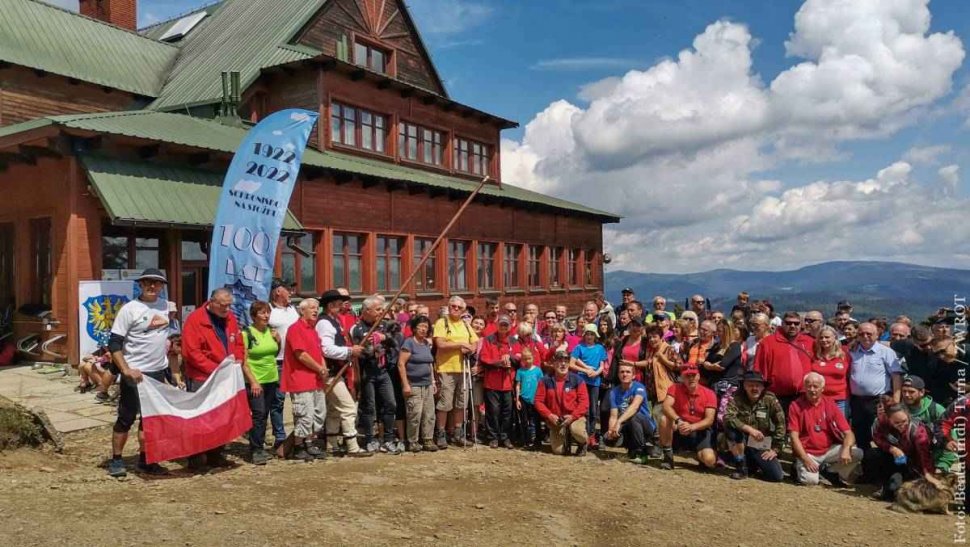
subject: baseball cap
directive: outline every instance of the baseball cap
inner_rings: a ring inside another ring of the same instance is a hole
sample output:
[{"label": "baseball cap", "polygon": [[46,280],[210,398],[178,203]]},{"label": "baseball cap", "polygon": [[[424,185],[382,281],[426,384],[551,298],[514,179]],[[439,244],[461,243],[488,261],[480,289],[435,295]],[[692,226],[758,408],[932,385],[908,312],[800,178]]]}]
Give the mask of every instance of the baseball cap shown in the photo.
[{"label": "baseball cap", "polygon": [[621,293],[633,293],[635,292],[632,288],[628,287],[622,289]]},{"label": "baseball cap", "polygon": [[681,369],[680,373],[682,376],[697,375],[699,374],[699,370],[696,366],[688,365]]},{"label": "baseball cap", "polygon": [[150,280],[159,281],[167,284],[167,280],[164,274],[159,269],[153,268],[146,268],[143,272],[136,280],[137,282]]},{"label": "baseball cap", "polygon": [[563,350],[557,350],[554,355],[554,359],[567,359],[569,358],[569,354],[567,351]]},{"label": "baseball cap", "polygon": [[654,312],[652,315],[654,321],[658,321],[665,320],[669,317],[668,316],[665,312]]},{"label": "baseball cap", "polygon": [[502,314],[503,315],[499,315],[496,321],[497,324],[505,324],[509,325],[513,324],[511,319],[508,315]]},{"label": "baseball cap", "polygon": [[598,339],[599,335],[597,325],[593,323],[589,323],[585,325],[583,331],[583,335],[590,333],[594,334]]},{"label": "baseball cap", "polygon": [[839,309],[846,309],[851,308],[853,307],[849,301],[845,300],[846,301],[842,301],[838,302],[837,307]]},{"label": "baseball cap", "polygon": [[271,291],[273,291],[280,287],[291,288],[295,286],[295,283],[288,281],[283,280],[282,278],[277,277],[273,279],[271,285]]},{"label": "baseball cap", "polygon": [[925,389],[925,382],[921,377],[913,375],[908,375],[903,378],[902,385],[905,387],[911,387],[917,389]]}]

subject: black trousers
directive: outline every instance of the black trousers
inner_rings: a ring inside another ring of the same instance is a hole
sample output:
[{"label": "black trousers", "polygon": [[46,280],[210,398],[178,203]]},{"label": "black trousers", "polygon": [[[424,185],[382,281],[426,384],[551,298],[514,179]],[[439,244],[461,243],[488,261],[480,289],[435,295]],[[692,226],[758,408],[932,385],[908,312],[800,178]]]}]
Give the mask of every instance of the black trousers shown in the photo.
[{"label": "black trousers", "polygon": [[511,429],[513,400],[512,391],[503,391],[485,390],[486,414],[486,425],[490,438],[502,442],[508,440]]},{"label": "black trousers", "polygon": [[625,446],[630,454],[638,454],[643,452],[646,446],[647,440],[652,438],[656,428],[653,423],[644,416],[638,413],[629,420],[623,424],[620,431],[623,437]]},{"label": "black trousers", "polygon": [[383,426],[383,442],[390,442],[394,440],[395,434],[394,422],[396,417],[397,408],[393,385],[390,376],[384,368],[378,370],[362,371],[361,389],[359,405],[358,418],[365,441],[365,445],[373,439],[373,428],[375,414],[379,418]]},{"label": "black trousers", "polygon": [[907,464],[897,465],[892,455],[879,448],[875,447],[865,450],[863,464],[868,479],[883,487],[883,494],[886,500],[895,499],[895,490],[891,488],[891,477],[898,472],[904,481],[919,478],[918,474]]},{"label": "black trousers", "polygon": [[872,435],[872,427],[877,415],[876,410],[880,398],[873,396],[858,396],[852,395],[849,401],[850,405],[851,427],[856,439],[856,445],[864,451],[871,449]]}]

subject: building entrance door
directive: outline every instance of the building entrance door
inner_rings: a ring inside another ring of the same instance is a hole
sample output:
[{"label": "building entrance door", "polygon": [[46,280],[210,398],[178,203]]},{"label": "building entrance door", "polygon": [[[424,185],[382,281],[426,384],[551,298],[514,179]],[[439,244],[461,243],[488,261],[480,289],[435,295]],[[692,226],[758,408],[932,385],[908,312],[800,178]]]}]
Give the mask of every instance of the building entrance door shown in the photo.
[{"label": "building entrance door", "polygon": [[208,299],[207,287],[209,270],[207,262],[187,261],[183,261],[181,273],[181,292],[182,296],[180,304],[183,319],[187,317],[196,307],[204,303]]}]

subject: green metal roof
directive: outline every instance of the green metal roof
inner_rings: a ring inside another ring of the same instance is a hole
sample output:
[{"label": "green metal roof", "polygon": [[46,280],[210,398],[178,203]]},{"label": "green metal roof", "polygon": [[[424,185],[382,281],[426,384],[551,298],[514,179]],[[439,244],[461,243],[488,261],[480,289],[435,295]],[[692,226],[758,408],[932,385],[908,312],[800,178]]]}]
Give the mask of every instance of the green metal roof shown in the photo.
[{"label": "green metal roof", "polygon": [[167,73],[179,52],[176,47],[149,39],[124,29],[34,0],[0,0],[0,61],[32,68],[149,97],[157,97],[163,86]]},{"label": "green metal roof", "polygon": [[[222,189],[224,173],[163,165],[153,163],[128,161],[92,155],[83,155],[81,159],[94,190],[100,198],[113,223],[125,225],[171,225],[200,227],[211,226],[216,216],[216,211]],[[300,231],[302,227],[292,212],[288,211],[283,230]]]},{"label": "green metal roof", "polygon": [[325,4],[326,0],[286,1],[272,0],[225,0],[217,6],[215,11],[204,25],[190,33],[180,44],[181,52],[160,95],[148,108],[158,110],[169,110],[221,101],[222,96],[221,71],[237,71],[241,73],[241,85],[244,90],[259,76],[260,67],[312,57],[292,48],[280,48]]},{"label": "green metal roof", "polygon": [[[235,153],[246,133],[245,129],[224,125],[215,121],[180,114],[149,111],[53,116],[16,125],[0,128],[0,138],[40,127],[53,126],[116,135],[120,135],[230,153]],[[474,181],[392,163],[328,150],[322,151],[309,148],[303,158],[303,165],[392,180],[408,182],[441,189],[470,193],[476,185]],[[512,200],[527,205],[539,205],[594,216],[609,222],[618,222],[621,218],[615,214],[549,196],[509,184],[503,183],[501,187],[489,185],[481,192],[486,195]]]}]

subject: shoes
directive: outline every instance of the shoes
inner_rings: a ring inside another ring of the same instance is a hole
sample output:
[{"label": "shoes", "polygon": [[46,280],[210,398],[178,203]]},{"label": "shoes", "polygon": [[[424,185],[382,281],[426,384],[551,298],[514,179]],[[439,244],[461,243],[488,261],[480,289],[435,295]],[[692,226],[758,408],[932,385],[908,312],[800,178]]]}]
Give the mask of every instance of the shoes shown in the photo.
[{"label": "shoes", "polygon": [[421,446],[423,451],[432,452],[437,452],[439,449],[431,439],[429,439],[422,441]]},{"label": "shoes", "polygon": [[169,475],[168,471],[157,463],[148,464],[139,462],[136,466],[136,472],[143,474],[156,476],[160,476]]},{"label": "shoes", "polygon": [[404,441],[399,439],[396,443],[397,452],[402,453],[406,451],[406,445]]},{"label": "shoes", "polygon": [[[838,473],[832,471],[820,470],[819,475],[823,478],[827,480],[834,487],[845,487],[846,483],[842,480]],[[902,476],[897,473],[890,480],[891,483],[897,474],[899,477],[899,484],[903,483],[902,482]]]},{"label": "shoes", "polygon": [[438,449],[443,450],[448,449],[448,442],[446,434],[443,430],[439,430],[436,434],[436,445]]},{"label": "shoes", "polygon": [[397,443],[392,441],[388,441],[379,447],[380,452],[386,453],[390,455],[398,455],[402,452],[398,448]]},{"label": "shoes", "polygon": [[371,440],[366,443],[365,448],[366,452],[375,453],[379,451],[381,447],[380,443],[375,440]]},{"label": "shoes", "polygon": [[125,477],[127,473],[126,467],[122,459],[118,458],[112,458],[108,464],[108,475],[116,478]]},{"label": "shoes", "polygon": [[300,460],[308,462],[316,459],[311,455],[308,452],[305,444],[299,446],[295,449],[293,454],[292,459],[296,460]]},{"label": "shoes", "polygon": [[495,449],[496,449],[499,447],[499,443],[498,441],[493,439],[489,443],[489,447]]},{"label": "shoes", "polygon": [[98,404],[105,404],[110,403],[110,398],[107,392],[97,392],[95,395],[95,402]]},{"label": "shoes", "polygon": [[579,446],[575,455],[577,457],[584,457],[587,455],[588,449],[588,444],[584,444]]},{"label": "shoes", "polygon": [[662,450],[659,445],[650,445],[648,455],[652,459],[660,459],[663,455]]},{"label": "shoes", "polygon": [[513,444],[510,439],[505,439],[502,443],[503,447],[507,449],[512,449],[514,448]]},{"label": "shoes", "polygon": [[304,448],[308,455],[316,459],[319,458],[325,458],[325,452],[318,447],[311,441],[305,439],[304,444]]},{"label": "shoes", "polygon": [[217,454],[219,455],[206,456],[206,463],[209,467],[218,468],[223,468],[232,467],[233,465],[223,454]]},{"label": "shoes", "polygon": [[251,452],[251,463],[254,465],[266,465],[270,458],[270,455],[263,449],[258,449]]},{"label": "shoes", "polygon": [[350,457],[371,457],[375,453],[364,450],[359,447],[353,450],[349,449],[346,451],[346,455]]},{"label": "shoes", "polygon": [[188,460],[188,469],[196,473],[204,473],[208,471],[205,456],[201,454],[197,454],[189,457]]},{"label": "shoes", "polygon": [[637,454],[639,455],[634,455],[630,457],[630,462],[635,464],[642,465],[648,465],[649,461],[649,456],[646,454]]},{"label": "shoes", "polygon": [[671,470],[674,468],[674,464],[672,455],[664,455],[662,459],[661,466],[660,466],[662,470]]},{"label": "shoes", "polygon": [[422,451],[422,446],[418,443],[413,443],[408,447],[408,451],[412,453],[417,453]]},{"label": "shoes", "polygon": [[736,480],[745,480],[748,476],[748,471],[746,465],[743,464],[736,466],[735,470],[731,473],[730,478]]}]

